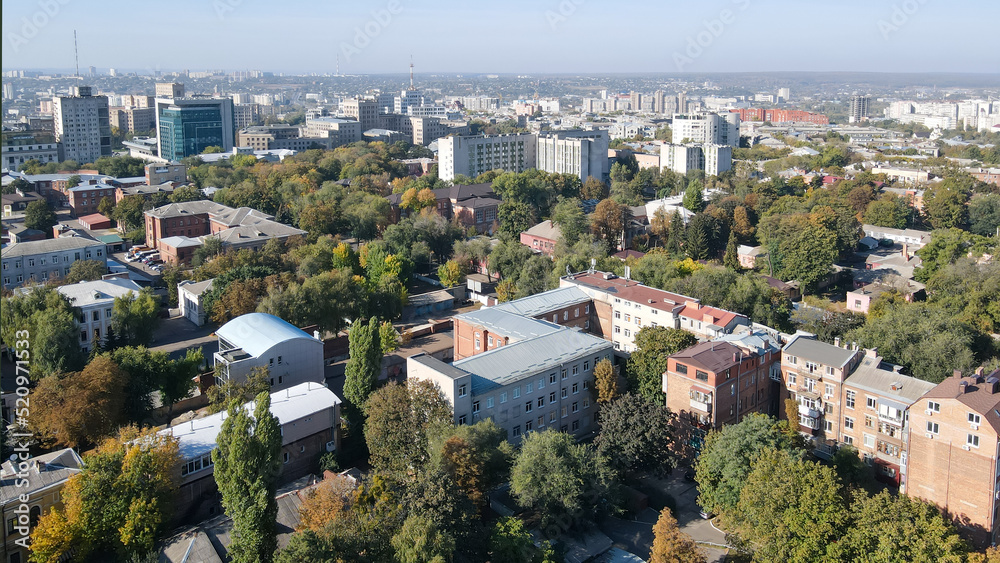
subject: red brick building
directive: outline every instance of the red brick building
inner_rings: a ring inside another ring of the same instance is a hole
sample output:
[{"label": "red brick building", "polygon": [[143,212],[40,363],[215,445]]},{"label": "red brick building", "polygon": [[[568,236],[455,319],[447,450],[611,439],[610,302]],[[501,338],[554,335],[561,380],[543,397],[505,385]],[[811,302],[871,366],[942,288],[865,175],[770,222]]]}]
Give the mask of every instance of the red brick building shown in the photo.
[{"label": "red brick building", "polygon": [[741,121],[764,121],[772,123],[802,123],[829,124],[829,119],[826,115],[799,110],[777,109],[747,108],[731,109],[730,112],[739,113]]},{"label": "red brick building", "polygon": [[907,494],[935,504],[947,512],[955,521],[961,533],[980,547],[997,543],[1000,538],[1000,475],[998,471],[1000,438],[1000,369],[986,377],[981,372],[966,378],[959,372],[941,382],[919,400],[910,411],[910,426],[908,456]]}]

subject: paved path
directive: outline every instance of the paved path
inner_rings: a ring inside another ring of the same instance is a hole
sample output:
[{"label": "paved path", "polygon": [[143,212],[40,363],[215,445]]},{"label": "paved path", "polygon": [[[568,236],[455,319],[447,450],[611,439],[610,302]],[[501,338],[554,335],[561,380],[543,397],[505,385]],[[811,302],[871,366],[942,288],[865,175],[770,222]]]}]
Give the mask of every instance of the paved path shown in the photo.
[{"label": "paved path", "polygon": [[201,347],[206,358],[210,358],[217,349],[218,344],[213,332],[215,329],[214,325],[209,325],[198,327],[184,317],[176,316],[168,319],[162,319],[154,332],[151,350],[167,352],[172,359],[183,357],[188,349]]}]

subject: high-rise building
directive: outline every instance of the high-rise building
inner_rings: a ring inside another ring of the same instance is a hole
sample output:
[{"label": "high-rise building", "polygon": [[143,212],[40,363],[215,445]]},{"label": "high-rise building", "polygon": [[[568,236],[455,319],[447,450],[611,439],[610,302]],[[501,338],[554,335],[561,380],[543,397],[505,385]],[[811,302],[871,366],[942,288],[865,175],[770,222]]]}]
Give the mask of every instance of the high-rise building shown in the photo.
[{"label": "high-rise building", "polygon": [[707,176],[716,176],[732,168],[732,147],[728,145],[722,145],[709,143],[699,144],[668,144],[661,145],[660,162],[660,168],[667,168],[679,174],[685,174],[691,170],[703,170]]},{"label": "high-rise building", "polygon": [[109,109],[109,120],[111,127],[119,129],[123,131],[138,132],[147,132],[153,129],[156,123],[155,112],[155,108],[148,107],[144,108],[134,107],[113,107]]},{"label": "high-rise building", "polygon": [[340,108],[345,116],[360,122],[363,131],[378,127],[379,105],[379,101],[359,98],[345,99],[340,103]]},{"label": "high-rise building", "polygon": [[457,175],[464,175],[473,178],[488,171],[498,169],[510,172],[522,172],[535,166],[537,139],[534,134],[514,134],[510,135],[475,136],[452,136],[439,140],[439,177],[450,182]]},{"label": "high-rise building", "polygon": [[779,101],[788,102],[790,99],[790,89],[786,87],[784,88],[780,88],[778,92]]},{"label": "high-rise building", "polygon": [[182,98],[166,99],[156,98],[156,115],[159,138],[159,157],[169,160],[180,160],[188,156],[200,154],[208,147],[217,146],[226,152],[233,149],[235,132],[233,103],[231,98]]},{"label": "high-rise building", "polygon": [[706,112],[686,114],[682,113],[674,115],[672,123],[673,138],[675,142],[689,142],[699,144],[710,144],[727,145],[738,148],[740,136],[740,115],[733,112],[712,113]]},{"label": "high-rise building", "polygon": [[666,93],[662,90],[657,90],[653,96],[653,112],[661,114],[666,113]]},{"label": "high-rise building", "polygon": [[363,131],[362,124],[356,120],[352,120],[329,117],[321,117],[306,120],[305,137],[323,137],[328,139],[328,147],[332,148],[362,140]]},{"label": "high-rise building", "polygon": [[53,108],[55,137],[60,146],[62,160],[74,160],[81,164],[94,162],[102,156],[112,156],[108,98],[104,96],[93,96],[89,86],[73,87],[72,95],[68,97],[56,97],[53,101]]},{"label": "high-rise building", "polygon": [[550,173],[565,173],[577,175],[584,182],[591,176],[605,182],[609,174],[609,164],[608,153],[609,139],[607,130],[584,131],[563,131],[540,134],[537,141],[537,168]]},{"label": "high-rise building", "polygon": [[857,123],[868,120],[870,109],[870,96],[854,95],[850,101],[849,123]]},{"label": "high-rise building", "polygon": [[156,83],[155,88],[155,96],[158,98],[181,98],[185,96],[184,84],[180,83]]},{"label": "high-rise building", "polygon": [[9,82],[3,82],[3,100],[10,100],[14,99],[14,94],[13,83]]}]

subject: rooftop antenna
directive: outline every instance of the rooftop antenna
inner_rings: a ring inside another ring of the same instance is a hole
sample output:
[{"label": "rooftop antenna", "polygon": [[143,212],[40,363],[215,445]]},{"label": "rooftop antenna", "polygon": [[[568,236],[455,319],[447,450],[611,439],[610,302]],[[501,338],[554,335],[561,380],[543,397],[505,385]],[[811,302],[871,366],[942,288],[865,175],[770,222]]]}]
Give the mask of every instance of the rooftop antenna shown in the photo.
[{"label": "rooftop antenna", "polygon": [[79,68],[78,50],[77,39],[77,32],[78,31],[74,30],[74,48],[75,56],[76,72],[75,76],[78,78],[80,77]]},{"label": "rooftop antenna", "polygon": [[409,66],[410,70],[410,83],[409,90],[412,90],[411,91],[415,90],[413,73],[414,65],[413,61],[413,57],[411,54],[411,62]]}]

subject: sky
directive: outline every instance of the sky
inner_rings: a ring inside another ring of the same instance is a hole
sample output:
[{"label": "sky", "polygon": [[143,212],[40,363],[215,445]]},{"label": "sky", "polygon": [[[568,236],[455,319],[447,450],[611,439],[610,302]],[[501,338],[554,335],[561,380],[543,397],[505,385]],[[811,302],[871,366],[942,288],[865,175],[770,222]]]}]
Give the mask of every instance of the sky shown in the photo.
[{"label": "sky", "polygon": [[73,30],[78,34],[80,67],[142,72],[256,69],[278,73],[326,73],[336,71],[338,54],[343,74],[405,73],[412,55],[418,73],[641,73],[791,71],[943,72],[1000,73],[1000,2],[993,0],[725,0],[621,2],[590,0],[509,0],[505,1],[409,0],[348,1],[342,0],[173,0],[169,2],[106,0],[7,0],[2,3],[2,68],[73,71]]}]

